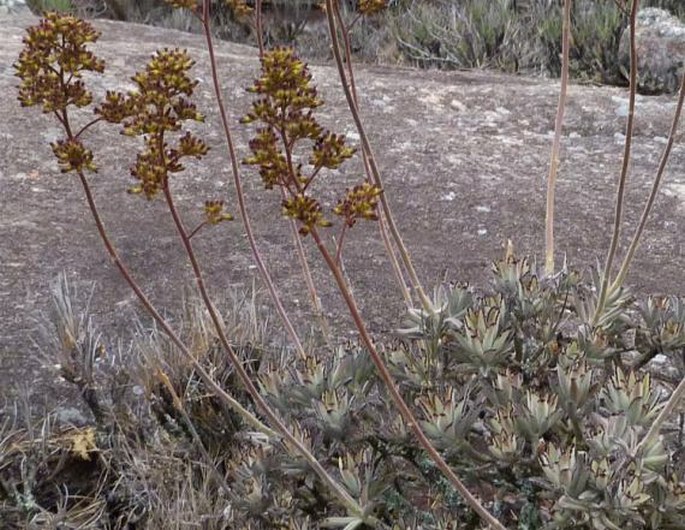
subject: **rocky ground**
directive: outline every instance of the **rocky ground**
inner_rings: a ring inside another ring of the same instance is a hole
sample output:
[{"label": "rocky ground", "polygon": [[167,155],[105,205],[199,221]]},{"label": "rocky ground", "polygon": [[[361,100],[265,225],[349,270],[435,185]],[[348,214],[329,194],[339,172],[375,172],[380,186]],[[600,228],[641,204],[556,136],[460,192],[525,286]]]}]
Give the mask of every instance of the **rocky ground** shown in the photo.
[{"label": "rocky ground", "polygon": [[[428,287],[444,279],[485,284],[491,260],[501,255],[504,241],[511,238],[519,252],[542,256],[546,176],[559,83],[552,80],[506,76],[485,72],[438,72],[359,65],[357,73],[361,107],[385,182],[385,189],[422,279]],[[81,291],[83,304],[94,284],[90,310],[107,335],[125,337],[137,304],[103,250],[76,179],[59,174],[48,144],[61,136],[55,123],[36,109],[21,109],[14,96],[17,82],[12,66],[20,50],[24,28],[38,20],[25,14],[0,18],[0,138],[0,396],[11,397],[18,384],[52,390],[52,376],[39,367],[35,318],[49,308],[49,285],[62,270]],[[559,179],[556,224],[559,258],[565,253],[573,267],[584,269],[603,259],[609,239],[616,179],[620,168],[628,93],[624,89],[575,85],[570,88]],[[184,287],[190,285],[189,270],[163,204],[128,195],[129,168],[137,144],[122,138],[114,127],[101,126],[89,137],[102,169],[91,181],[105,221],[123,255],[150,296],[172,316],[180,309]],[[172,188],[188,217],[196,216],[205,198],[224,198],[235,213],[231,176],[211,90],[206,53],[200,36],[138,25],[96,21],[104,35],[94,49],[108,64],[107,74],[91,81],[97,95],[108,89],[127,89],[134,70],[143,66],[156,47],[187,47],[198,63],[194,71],[200,81],[197,103],[209,119],[197,130],[213,148],[203,166],[194,166],[175,180]],[[664,185],[628,283],[641,293],[685,294],[682,271],[685,218],[685,151],[681,129]],[[403,306],[375,225],[361,224],[350,233],[345,252],[345,266],[364,314],[375,334],[390,331],[399,323]],[[279,199],[274,192],[265,192],[253,171],[243,171],[255,230],[287,306],[303,326],[311,317],[287,225],[280,217]],[[631,236],[667,137],[675,96],[638,97],[637,122],[623,236]],[[196,243],[207,273],[208,283],[220,301],[230,288],[247,288],[257,276],[239,220],[203,234]],[[254,48],[224,43],[217,45],[225,97],[233,120],[238,150],[244,157],[251,130],[236,121],[249,108],[250,96],[244,91],[259,70]],[[335,131],[357,138],[333,67],[315,64],[311,70],[326,104],[321,110],[321,121]],[[310,240],[305,241],[327,311],[343,333],[349,327],[342,304]],[[334,205],[338,194],[361,179],[361,164],[359,159],[324,177],[326,204]]]}]

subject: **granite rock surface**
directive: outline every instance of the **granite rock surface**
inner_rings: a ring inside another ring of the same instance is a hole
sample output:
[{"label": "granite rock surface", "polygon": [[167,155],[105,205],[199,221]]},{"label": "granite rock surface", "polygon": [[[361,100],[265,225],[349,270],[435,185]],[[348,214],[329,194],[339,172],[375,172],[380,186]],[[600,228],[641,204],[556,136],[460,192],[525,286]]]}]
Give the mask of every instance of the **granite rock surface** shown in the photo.
[{"label": "granite rock surface", "polygon": [[[512,239],[518,252],[543,256],[545,185],[559,86],[555,80],[507,76],[484,71],[448,72],[360,65],[356,73],[362,113],[400,230],[428,289],[443,279],[486,285],[491,261],[502,255],[504,241]],[[12,65],[21,50],[25,28],[39,19],[28,14],[0,18],[0,148],[0,396],[23,384],[53,392],[54,375],[41,369],[36,317],[50,308],[49,285],[62,270],[81,294],[73,303],[83,307],[92,291],[89,310],[107,337],[127,337],[137,303],[103,249],[75,176],[59,174],[48,143],[62,137],[56,122],[36,109],[22,109],[14,96],[17,82]],[[573,85],[569,90],[557,195],[556,231],[559,263],[565,254],[572,266],[583,269],[603,260],[609,241],[616,181],[621,167],[628,93],[622,88]],[[188,266],[162,201],[149,202],[125,193],[132,181],[128,171],[139,144],[121,136],[115,126],[94,126],[86,138],[101,169],[91,180],[96,200],[117,247],[151,298],[174,319],[181,311],[185,287],[193,286]],[[131,89],[130,78],[158,47],[186,47],[197,61],[193,73],[199,80],[196,102],[208,119],[195,130],[212,146],[209,157],[173,179],[173,191],[191,225],[205,199],[224,198],[231,212],[237,212],[226,150],[212,92],[207,56],[202,36],[151,27],[108,21],[95,21],[103,36],[92,49],[108,63],[105,75],[86,79],[98,98],[108,90]],[[628,282],[640,293],[685,294],[683,275],[685,219],[685,150],[681,126],[664,185]],[[346,236],[344,263],[362,312],[376,334],[392,331],[400,322],[403,306],[375,224],[361,223]],[[263,190],[258,176],[246,168],[243,175],[256,235],[286,305],[303,330],[312,318],[287,223],[281,218],[279,194]],[[638,97],[635,134],[623,233],[625,242],[640,214],[666,139],[677,99],[673,96]],[[249,287],[257,276],[240,220],[223,224],[197,238],[196,247],[205,268],[208,284],[220,304],[230,289]],[[245,91],[260,69],[253,47],[217,42],[222,87],[240,156],[245,156],[252,130],[237,121],[249,108],[252,96]],[[320,110],[322,124],[358,143],[358,136],[344,102],[335,68],[330,65],[311,65],[312,75],[326,104]],[[343,304],[310,239],[304,241],[327,313],[343,335],[350,329]],[[331,208],[345,188],[356,184],[362,176],[362,162],[356,158],[338,171],[323,176],[321,189],[323,206]]]}]

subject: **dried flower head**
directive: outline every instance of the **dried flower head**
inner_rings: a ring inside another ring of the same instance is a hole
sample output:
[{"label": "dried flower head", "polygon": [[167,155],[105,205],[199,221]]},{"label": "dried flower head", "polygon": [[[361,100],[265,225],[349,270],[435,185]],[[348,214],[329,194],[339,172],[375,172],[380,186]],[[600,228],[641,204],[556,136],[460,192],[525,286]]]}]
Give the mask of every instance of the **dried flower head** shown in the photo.
[{"label": "dried flower head", "polygon": [[261,61],[262,74],[247,91],[262,96],[252,104],[252,110],[240,122],[245,123],[250,123],[257,120],[276,127],[281,128],[300,120],[311,123],[309,111],[322,105],[323,101],[317,97],[317,90],[311,83],[312,76],[306,64],[299,59],[292,48],[280,47],[268,51],[262,56]]},{"label": "dried flower head", "polygon": [[210,200],[205,202],[204,207],[204,211],[207,222],[212,225],[215,225],[223,221],[233,220],[233,216],[230,214],[224,211],[224,201],[218,200]]},{"label": "dried flower head", "polygon": [[[276,48],[265,53],[261,60],[261,75],[247,91],[260,96],[252,103],[251,110],[240,121],[246,125],[257,121],[261,124],[249,145],[253,155],[242,160],[244,164],[257,166],[265,188],[282,187],[289,196],[283,202],[283,215],[299,220],[302,225],[299,233],[306,235],[316,226],[322,227],[332,225],[323,216],[319,202],[306,193],[311,182],[322,168],[337,169],[346,160],[353,156],[356,150],[346,145],[344,136],[327,131],[319,124],[314,115],[314,110],[323,104],[311,82],[312,76],[307,67],[290,48]],[[380,190],[370,185],[361,185],[347,192],[334,211],[345,218],[348,226],[353,226],[358,218],[376,219],[375,209]],[[303,174],[302,167],[295,155],[295,145],[302,140],[308,140],[313,143],[308,161],[312,168],[310,175]]]},{"label": "dried flower head", "polygon": [[198,82],[187,75],[194,62],[185,49],[164,49],[155,53],[143,72],[138,72],[132,79],[139,88],[126,95],[108,91],[105,101],[94,111],[107,121],[122,124],[122,134],[145,137],[145,149],[139,154],[130,174],[141,182],[129,191],[143,194],[149,199],[166,186],[169,174],[185,170],[180,159],[187,157],[202,158],[210,148],[200,139],[186,131],[175,146],[168,145],[168,133],[181,131],[183,121],[190,120],[203,122],[204,118],[190,99]]},{"label": "dried flower head", "polygon": [[345,145],[345,139],[343,135],[337,135],[326,131],[317,138],[309,163],[316,168],[325,167],[331,169],[336,169],[347,159],[351,158],[356,151],[356,149]]},{"label": "dried flower head", "polygon": [[302,225],[299,230],[301,235],[308,235],[314,227],[326,227],[331,226],[331,223],[325,219],[321,211],[321,207],[317,200],[305,194],[299,194],[293,197],[283,200],[283,213],[288,217],[298,220]]},{"label": "dried flower head", "polygon": [[88,170],[96,173],[97,169],[93,162],[93,155],[92,151],[88,149],[77,139],[69,139],[67,140],[59,140],[51,144],[52,149],[54,154],[57,158],[62,173],[74,171],[81,172]]},{"label": "dried flower head", "polygon": [[388,0],[359,0],[357,7],[357,11],[363,15],[367,16],[371,16],[379,13],[383,11],[387,8],[388,4]]},{"label": "dried flower head", "polygon": [[90,24],[73,16],[51,12],[45,15],[38,25],[27,29],[27,36],[23,38],[24,47],[14,68],[18,77],[22,80],[19,90],[19,100],[22,106],[42,105],[44,112],[62,111],[69,105],[80,107],[88,106],[92,100],[92,94],[86,90],[81,78],[84,71],[104,72],[104,61],[97,59],[94,54],[86,49],[86,44],[96,42],[100,35]]},{"label": "dried flower head", "polygon": [[378,199],[381,193],[381,189],[365,181],[364,183],[347,190],[345,197],[341,199],[333,210],[335,214],[344,218],[347,226],[352,227],[358,219],[374,220],[378,219],[377,211]]},{"label": "dried flower head", "polygon": [[253,155],[244,159],[243,163],[247,165],[257,165],[265,188],[270,190],[275,186],[287,186],[290,180],[290,174],[286,158],[279,147],[276,133],[272,127],[266,127],[258,129],[255,137],[249,141],[249,146],[253,153]]}]

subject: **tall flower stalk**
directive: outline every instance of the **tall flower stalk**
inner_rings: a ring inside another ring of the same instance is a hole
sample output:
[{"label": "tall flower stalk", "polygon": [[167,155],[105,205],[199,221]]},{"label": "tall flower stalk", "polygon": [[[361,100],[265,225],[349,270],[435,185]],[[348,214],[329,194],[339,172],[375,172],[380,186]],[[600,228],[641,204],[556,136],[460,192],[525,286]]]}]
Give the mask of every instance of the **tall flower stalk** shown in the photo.
[{"label": "tall flower stalk", "polygon": [[[97,117],[74,134],[69,119],[68,106],[87,107],[94,99],[81,80],[83,71],[104,72],[104,63],[84,47],[100,36],[89,24],[72,17],[53,13],[47,15],[38,27],[30,29],[25,41],[26,46],[16,66],[18,75],[22,80],[19,98],[23,106],[42,105],[44,112],[54,114],[65,130],[67,138],[51,145],[63,173],[76,172],[80,178],[101,239],[122,275],[146,309],[174,343],[191,362],[207,385],[253,426],[272,438],[283,438],[289,447],[305,459],[329,490],[351,514],[362,522],[375,523],[354,498],[333,478],[300,440],[290,432],[278,415],[260,394],[226,336],[221,319],[209,298],[202,273],[191,244],[191,237],[199,231],[188,232],[174,204],[170,186],[170,176],[184,170],[183,159],[188,157],[201,158],[208,152],[208,146],[190,132],[186,132],[172,143],[169,136],[181,134],[184,121],[205,119],[190,100],[197,82],[190,79],[187,73],[194,63],[184,50],[162,50],[153,57],[146,69],[132,77],[138,88],[127,95],[117,92],[108,92],[103,103],[96,108]],[[259,410],[276,429],[268,428],[223,390],[197,361],[151,303],[131,275],[112,244],[100,217],[85,176],[86,171],[96,172],[93,153],[81,143],[80,134],[100,120],[121,124],[124,135],[143,136],[145,148],[138,155],[130,173],[138,182],[129,190],[151,200],[161,192],[166,200],[193,269],[197,286],[225,351],[238,377]],[[215,224],[230,218],[220,201],[207,201],[204,207],[205,220],[203,226]]]},{"label": "tall flower stalk", "polygon": [[[261,60],[262,66],[261,75],[248,90],[256,97],[249,112],[241,121],[246,124],[256,124],[256,131],[249,144],[252,154],[244,160],[244,164],[256,166],[265,189],[280,188],[287,197],[282,203],[282,212],[287,217],[297,220],[303,237],[311,236],[333,276],[350,313],[363,343],[402,417],[428,455],[483,521],[497,529],[505,529],[483,506],[461,481],[430,441],[420,426],[419,421],[404,400],[384,360],[372,340],[342,271],[339,259],[343,244],[345,231],[351,228],[360,220],[378,220],[377,210],[383,190],[366,180],[347,190],[331,213],[340,217],[343,225],[335,249],[331,253],[320,231],[332,227],[333,223],[313,193],[312,184],[321,171],[336,169],[356,151],[347,146],[344,137],[324,129],[317,121],[314,112],[324,104],[311,82],[311,76],[307,67],[290,48],[278,48],[265,52]],[[308,169],[304,169],[304,162],[295,155],[297,146],[309,143]]]},{"label": "tall flower stalk", "polygon": [[680,120],[685,99],[685,72],[681,79],[681,84],[677,103],[669,133],[668,139],[660,158],[658,167],[650,193],[644,208],[638,225],[636,229],[624,259],[617,275],[610,287],[609,291],[615,291],[623,285],[629,269],[638,247],[645,227],[652,211],[675,140]]},{"label": "tall flower stalk", "polygon": [[[193,0],[187,1],[168,1],[174,7],[188,9],[201,21],[209,58],[213,88],[231,168],[239,212],[256,266],[278,314],[298,354],[302,358],[307,357],[301,340],[293,324],[284,307],[279,294],[259,249],[254,233],[250,216],[248,211],[240,175],[240,166],[235,148],[235,144],[229,124],[228,112],[224,103],[217,67],[213,41],[211,33],[210,2],[206,1],[200,6]],[[247,8],[243,3],[237,2],[236,7],[238,16],[243,16],[248,13]]]},{"label": "tall flower stalk", "polygon": [[570,33],[572,0],[564,0],[562,32],[562,55],[560,89],[555,125],[554,139],[551,151],[549,172],[547,182],[545,236],[545,273],[549,276],[554,275],[555,261],[554,226],[555,195],[556,179],[560,161],[561,136],[565,110],[568,85],[569,71]]},{"label": "tall flower stalk", "polygon": [[19,99],[23,107],[41,105],[43,113],[52,114],[64,129],[66,138],[52,143],[52,149],[58,161],[62,173],[73,172],[77,174],[99,235],[108,254],[126,282],[149,314],[191,363],[205,383],[249,424],[270,437],[277,436],[275,432],[264,425],[214,381],[151,302],[125,265],[110,238],[98,210],[85,172],[97,172],[93,154],[82,142],[81,135],[92,126],[101,121],[102,117],[95,118],[76,131],[72,124],[68,107],[84,108],[91,104],[94,98],[82,82],[83,72],[103,73],[105,64],[86,49],[86,45],[96,41],[99,35],[90,24],[70,16],[49,13],[39,25],[28,30],[28,36],[24,38],[25,48],[15,66],[18,76],[22,81],[19,93]]},{"label": "tall flower stalk", "polygon": [[[357,7],[357,13],[347,25],[343,19],[338,3],[334,3],[334,14],[337,25],[341,30],[343,45],[344,63],[346,67],[349,83],[349,87],[354,103],[358,107],[358,97],[353,65],[353,57],[350,36],[353,26],[365,16],[373,16],[386,9],[388,3],[384,0],[360,2]],[[387,253],[391,266],[407,308],[411,309],[414,305],[411,294],[407,287],[404,276],[388,231],[386,215],[382,210],[379,219],[379,232]],[[366,177],[369,183],[374,183],[374,178],[368,152],[362,148],[362,155]]]},{"label": "tall flower stalk", "polygon": [[593,319],[593,324],[597,323],[604,312],[609,290],[613,264],[620,237],[623,214],[625,189],[631,157],[632,140],[634,125],[635,106],[637,86],[637,67],[636,30],[636,23],[639,0],[632,0],[629,21],[630,49],[629,94],[628,114],[627,119],[624,148],[621,171],[619,176],[615,206],[612,237],[604,266],[598,299]]},{"label": "tall flower stalk", "polygon": [[[375,156],[360,114],[345,67],[341,44],[339,39],[335,13],[338,8],[338,0],[326,0],[325,5],[334,58],[347,104],[359,135],[364,155],[372,176],[372,184],[382,190],[383,184],[380,172],[377,165]],[[423,308],[428,312],[434,312],[433,305],[423,288],[408,250],[401,236],[388,202],[385,197],[381,196],[380,201],[383,213],[394,242],[397,246],[402,262],[407,271],[412,286]],[[387,4],[376,0],[369,0],[359,4],[375,11],[376,5]]]},{"label": "tall flower stalk", "polygon": [[[298,235],[296,222],[292,219],[289,224],[294,243],[296,247],[298,258],[310,299],[324,339],[330,347],[331,330],[324,311],[309,265],[304,247],[301,240]],[[259,52],[260,61],[265,52],[262,23],[263,21],[261,0],[255,1],[254,16],[254,25]],[[207,38],[211,39],[211,33],[206,31]],[[281,189],[282,195],[282,200],[286,198],[285,194]]]}]

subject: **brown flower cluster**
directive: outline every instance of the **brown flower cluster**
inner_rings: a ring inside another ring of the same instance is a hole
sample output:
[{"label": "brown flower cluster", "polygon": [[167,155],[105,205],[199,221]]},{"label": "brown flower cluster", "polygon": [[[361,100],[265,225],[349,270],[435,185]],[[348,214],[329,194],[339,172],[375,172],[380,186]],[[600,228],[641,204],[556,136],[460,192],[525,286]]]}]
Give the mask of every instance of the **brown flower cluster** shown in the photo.
[{"label": "brown flower cluster", "polygon": [[224,201],[218,200],[210,200],[205,202],[204,207],[204,211],[207,224],[215,225],[223,221],[229,221],[234,219],[231,214],[224,212]]},{"label": "brown flower cluster", "polygon": [[356,150],[345,145],[345,140],[344,136],[328,132],[319,136],[312,150],[312,155],[309,163],[317,169],[323,167],[331,169],[336,169],[347,159],[353,156]]},{"label": "brown flower cluster", "polygon": [[77,139],[69,139],[65,140],[59,140],[50,144],[62,173],[76,171],[80,173],[86,170],[96,172],[97,168],[93,162],[93,155],[92,151],[88,149]]},{"label": "brown flower cluster", "polygon": [[367,16],[371,16],[379,13],[383,11],[387,8],[388,4],[388,0],[359,0],[357,7],[357,11],[363,15]]},{"label": "brown flower cluster", "polygon": [[56,13],[47,13],[37,26],[30,27],[23,41],[24,47],[15,66],[16,74],[21,80],[18,99],[24,107],[33,106],[39,104],[43,106],[43,112],[63,111],[69,105],[84,107],[91,103],[92,95],[85,87],[81,79],[82,73],[88,71],[103,72],[105,64],[85,48],[86,44],[96,42],[100,34],[88,23],[70,15],[63,15]]},{"label": "brown flower cluster", "polygon": [[324,227],[332,226],[332,223],[324,218],[319,202],[315,199],[305,194],[298,194],[291,198],[288,198],[283,201],[283,211],[284,215],[300,221],[301,225],[299,231],[301,235],[308,235],[315,226]]},{"label": "brown flower cluster", "polygon": [[93,95],[86,89],[82,79],[83,72],[103,72],[105,64],[86,49],[86,45],[96,41],[99,35],[90,24],[73,16],[48,12],[38,25],[29,28],[23,40],[24,48],[14,66],[16,71],[15,75],[21,79],[18,99],[23,107],[41,105],[44,113],[54,113],[67,132],[67,138],[50,144],[63,173],[74,171],[96,171],[92,151],[86,148],[71,129],[67,112],[68,106],[85,107],[92,103]]},{"label": "brown flower cluster", "polygon": [[202,158],[210,149],[203,141],[187,131],[173,146],[168,143],[168,134],[181,131],[183,122],[189,120],[204,122],[204,117],[190,100],[197,83],[187,75],[194,62],[186,51],[177,49],[163,49],[156,53],[143,71],[132,77],[138,88],[126,95],[116,92],[108,92],[104,102],[94,111],[106,121],[123,125],[122,134],[133,136],[145,136],[144,150],[137,155],[136,163],[131,169],[131,175],[140,182],[129,191],[136,193],[143,193],[149,200],[167,185],[169,175],[185,170],[181,160],[186,157]]},{"label": "brown flower cluster", "polygon": [[[287,197],[283,202],[283,214],[297,220],[301,223],[300,233],[307,236],[314,227],[324,227],[332,225],[325,217],[319,201],[310,195],[309,186],[321,169],[337,169],[346,160],[354,155],[356,149],[347,145],[344,137],[324,129],[314,115],[314,110],[323,104],[311,82],[312,76],[306,64],[302,62],[291,48],[276,48],[265,53],[262,59],[261,77],[247,90],[259,96],[252,104],[251,109],[240,121],[246,125],[257,121],[260,125],[249,144],[252,154],[243,160],[243,164],[257,166],[265,188],[282,187],[286,192]],[[368,183],[349,190],[345,198],[341,199],[334,213],[345,217],[347,225],[351,226],[360,218],[372,220],[376,218],[375,211],[380,190]],[[310,154],[307,160],[312,169],[307,175],[303,172],[301,163],[297,163],[295,148],[297,143],[306,140],[311,141]]]},{"label": "brown flower cluster", "polygon": [[374,220],[378,220],[377,208],[379,197],[381,193],[381,189],[367,182],[365,182],[348,190],[345,196],[336,206],[333,210],[335,214],[344,218],[347,226],[352,227],[358,219]]},{"label": "brown flower cluster", "polygon": [[[193,134],[182,130],[185,120],[203,121],[204,117],[190,100],[197,83],[187,75],[194,62],[186,51],[165,49],[157,52],[143,71],[137,73],[132,79],[137,84],[137,90],[126,93],[108,91],[104,99],[94,110],[97,117],[79,129],[75,129],[68,111],[68,106],[87,107],[94,101],[82,80],[83,72],[103,72],[106,64],[86,49],[86,45],[97,41],[99,35],[90,24],[71,15],[48,12],[38,25],[29,28],[24,39],[25,46],[14,66],[21,81],[18,99],[23,107],[41,105],[43,112],[54,114],[64,129],[67,137],[50,144],[62,173],[73,172],[97,171],[92,151],[84,146],[80,136],[86,129],[99,121],[121,124],[124,135],[144,137],[144,148],[137,156],[130,174],[140,182],[129,191],[144,194],[149,200],[168,185],[168,175],[185,170],[181,160],[186,157],[202,158],[208,151],[208,146]],[[231,219],[231,215],[223,212],[223,203],[210,201],[205,204],[204,212],[208,225]],[[179,6],[190,7],[191,2],[176,2]],[[175,142],[171,141],[169,133],[174,133]]]}]

